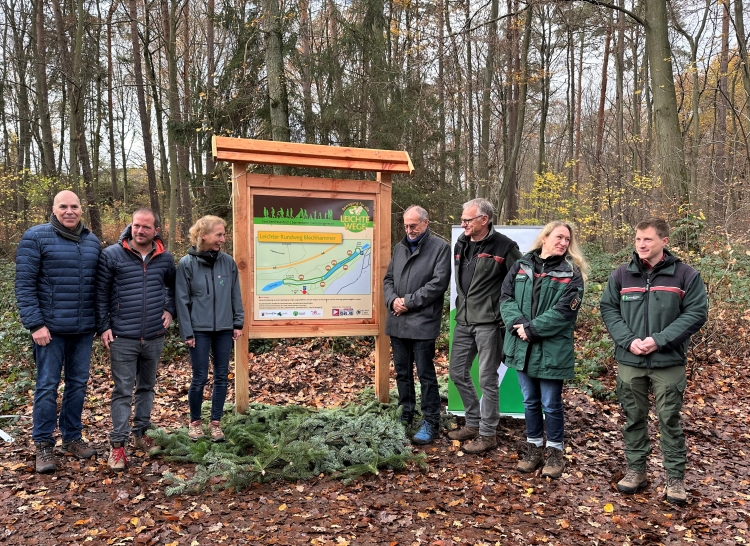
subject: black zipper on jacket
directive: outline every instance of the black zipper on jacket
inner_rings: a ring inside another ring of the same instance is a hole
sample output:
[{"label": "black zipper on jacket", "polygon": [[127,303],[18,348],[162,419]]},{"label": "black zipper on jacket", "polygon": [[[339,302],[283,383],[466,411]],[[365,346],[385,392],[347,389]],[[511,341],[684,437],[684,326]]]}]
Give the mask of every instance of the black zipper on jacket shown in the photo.
[{"label": "black zipper on jacket", "polygon": [[215,332],[217,329],[217,321],[216,316],[217,318],[216,299],[216,291],[215,282],[214,267],[215,263],[211,265],[211,278],[213,289],[213,308],[214,312],[213,317],[214,324],[213,331]]}]

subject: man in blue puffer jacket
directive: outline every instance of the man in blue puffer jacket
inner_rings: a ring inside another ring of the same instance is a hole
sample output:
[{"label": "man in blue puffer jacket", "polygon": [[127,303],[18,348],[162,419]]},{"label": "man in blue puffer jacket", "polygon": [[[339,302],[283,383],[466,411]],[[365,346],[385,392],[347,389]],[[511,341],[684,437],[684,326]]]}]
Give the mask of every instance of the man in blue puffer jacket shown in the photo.
[{"label": "man in blue puffer jacket", "polygon": [[133,213],[132,222],[122,233],[118,243],[102,251],[98,266],[96,308],[97,324],[103,343],[110,351],[112,376],[114,384],[111,403],[112,431],[110,435],[111,449],[107,464],[111,470],[120,471],[127,467],[126,445],[131,432],[130,420],[133,390],[135,386],[135,403],[132,429],[135,448],[152,455],[158,448],[145,433],[150,427],[158,363],[163,349],[165,335],[175,313],[174,286],[176,269],[173,257],[166,249],[159,235],[159,217],[150,209],[142,208]]},{"label": "man in blue puffer jacket", "polygon": [[89,375],[92,344],[96,329],[94,308],[95,298],[95,277],[101,242],[81,222],[82,209],[78,196],[71,191],[63,191],[55,195],[50,222],[27,229],[19,243],[16,256],[15,292],[22,325],[31,331],[34,356],[37,368],[33,410],[33,438],[36,448],[36,470],[40,473],[53,473],[56,469],[53,451],[55,444],[53,433],[58,424],[57,409],[58,389],[63,369],[65,374],[65,386],[59,417],[59,425],[64,450],[79,458],[92,458],[97,452],[88,446],[81,437],[83,427],[81,418]]}]

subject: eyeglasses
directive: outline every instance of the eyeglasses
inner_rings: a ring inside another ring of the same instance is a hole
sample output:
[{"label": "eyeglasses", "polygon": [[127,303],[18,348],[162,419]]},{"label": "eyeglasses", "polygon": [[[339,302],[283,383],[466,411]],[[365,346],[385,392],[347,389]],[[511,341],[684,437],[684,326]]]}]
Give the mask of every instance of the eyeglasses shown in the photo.
[{"label": "eyeglasses", "polygon": [[409,231],[413,231],[422,223],[420,222],[421,223],[411,224],[404,224],[404,226],[405,230]]},{"label": "eyeglasses", "polygon": [[467,224],[465,225],[467,225],[473,221],[474,220],[481,217],[486,216],[485,214],[481,214],[472,218],[461,218],[460,221],[461,225]]}]

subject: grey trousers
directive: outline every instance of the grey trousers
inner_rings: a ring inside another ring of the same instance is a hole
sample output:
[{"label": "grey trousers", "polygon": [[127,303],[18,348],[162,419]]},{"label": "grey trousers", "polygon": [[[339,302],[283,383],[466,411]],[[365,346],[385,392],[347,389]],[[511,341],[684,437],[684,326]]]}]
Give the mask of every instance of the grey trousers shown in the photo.
[{"label": "grey trousers", "polygon": [[164,344],[164,336],[150,340],[142,341],[141,340],[116,337],[110,345],[111,370],[114,384],[111,403],[111,414],[113,429],[110,435],[110,441],[127,443],[131,432],[130,421],[133,397],[135,401],[132,432],[139,437],[151,426],[150,418],[154,397],[154,388],[156,381],[158,364]]},{"label": "grey trousers", "polygon": [[[466,326],[456,323],[454,328],[449,370],[450,376],[458,391],[463,403],[465,411],[466,426],[479,429],[480,436],[494,436],[499,419],[499,386],[498,369],[501,363],[502,353],[503,332],[499,324],[479,324]],[[473,361],[479,355],[479,386],[482,396],[481,404],[470,374]]]}]

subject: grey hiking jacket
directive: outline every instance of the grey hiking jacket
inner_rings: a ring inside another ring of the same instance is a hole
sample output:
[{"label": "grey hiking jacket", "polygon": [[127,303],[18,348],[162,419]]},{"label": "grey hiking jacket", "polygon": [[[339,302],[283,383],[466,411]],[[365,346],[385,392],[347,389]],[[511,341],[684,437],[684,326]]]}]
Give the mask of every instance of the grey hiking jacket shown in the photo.
[{"label": "grey hiking jacket", "polygon": [[185,340],[194,337],[194,331],[223,331],[244,328],[244,313],[241,296],[237,266],[233,258],[225,253],[220,252],[213,266],[191,248],[191,252],[178,262],[175,286],[175,302],[181,338]]}]

